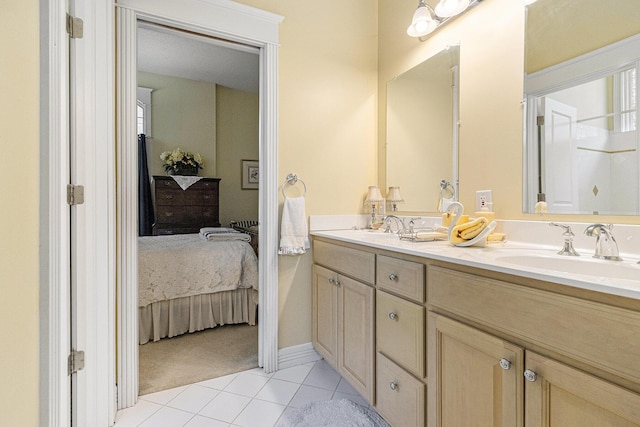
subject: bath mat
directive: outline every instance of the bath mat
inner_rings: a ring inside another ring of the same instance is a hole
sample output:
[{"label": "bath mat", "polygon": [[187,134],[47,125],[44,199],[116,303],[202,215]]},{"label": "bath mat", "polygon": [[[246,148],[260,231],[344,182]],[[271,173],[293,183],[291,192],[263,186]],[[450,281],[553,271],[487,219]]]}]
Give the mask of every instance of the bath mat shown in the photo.
[{"label": "bath mat", "polygon": [[294,411],[287,412],[278,424],[278,427],[288,427],[299,426],[318,427],[322,426],[329,427],[390,427],[373,409],[358,404],[348,399],[333,400],[316,402],[310,403]]}]

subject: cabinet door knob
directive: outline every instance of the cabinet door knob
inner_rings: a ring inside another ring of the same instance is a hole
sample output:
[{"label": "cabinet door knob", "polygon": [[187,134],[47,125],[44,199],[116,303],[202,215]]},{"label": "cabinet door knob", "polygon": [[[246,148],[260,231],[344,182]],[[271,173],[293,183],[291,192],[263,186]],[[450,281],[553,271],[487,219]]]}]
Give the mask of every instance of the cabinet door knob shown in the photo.
[{"label": "cabinet door knob", "polygon": [[531,382],[535,382],[537,378],[537,374],[533,371],[528,369],[524,371],[524,376],[527,381]]},{"label": "cabinet door knob", "polygon": [[341,283],[338,278],[336,281],[335,279],[335,285],[337,286],[341,286]]},{"label": "cabinet door knob", "polygon": [[500,367],[504,370],[509,370],[511,366],[511,362],[508,360],[504,358],[503,358],[499,360]]},{"label": "cabinet door knob", "polygon": [[398,385],[396,381],[392,381],[391,383],[390,381],[390,386],[391,390],[397,390],[398,386]]},{"label": "cabinet door knob", "polygon": [[398,277],[395,273],[391,273],[389,276],[389,280],[394,281],[396,281]]},{"label": "cabinet door knob", "polygon": [[335,279],[331,278],[328,279],[328,280],[330,284],[334,284],[335,286],[335,281],[336,283]]},{"label": "cabinet door knob", "polygon": [[398,318],[398,315],[394,312],[390,312],[388,316],[391,320],[394,320]]}]

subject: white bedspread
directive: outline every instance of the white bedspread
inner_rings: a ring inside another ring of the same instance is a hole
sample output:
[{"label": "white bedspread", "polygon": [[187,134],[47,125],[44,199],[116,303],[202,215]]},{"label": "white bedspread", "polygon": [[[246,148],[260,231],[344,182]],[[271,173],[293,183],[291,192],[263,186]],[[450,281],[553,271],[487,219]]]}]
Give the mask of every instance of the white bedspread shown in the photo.
[{"label": "white bedspread", "polygon": [[240,241],[205,241],[196,234],[185,234],[183,235],[155,236],[139,237],[138,266],[138,306],[143,307],[155,302],[191,296],[245,288],[253,288],[258,291],[258,271],[256,254],[248,243]]}]

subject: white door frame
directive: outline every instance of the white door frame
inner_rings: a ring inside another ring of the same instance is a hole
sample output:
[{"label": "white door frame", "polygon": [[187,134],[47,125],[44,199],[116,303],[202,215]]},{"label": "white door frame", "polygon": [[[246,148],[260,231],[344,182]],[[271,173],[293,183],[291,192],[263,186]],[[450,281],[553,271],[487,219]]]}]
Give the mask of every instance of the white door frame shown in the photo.
[{"label": "white door frame", "polygon": [[116,4],[117,36],[117,132],[118,178],[117,199],[118,272],[117,276],[118,330],[118,409],[134,405],[137,400],[138,388],[137,225],[138,218],[137,177],[136,82],[136,32],[138,19],[239,42],[260,48],[260,178],[259,221],[261,225],[259,268],[260,285],[259,316],[259,363],[268,373],[278,369],[278,280],[277,247],[278,184],[277,179],[277,70],[278,26],[284,17],[226,0],[118,0]]},{"label": "white door frame", "polygon": [[[76,374],[78,396],[74,401],[74,425],[111,425],[115,414],[115,262],[115,127],[114,106],[113,3],[109,0],[41,0],[42,45],[41,91],[42,134],[41,147],[48,171],[43,181],[41,201],[47,201],[41,212],[47,238],[42,246],[41,323],[41,424],[48,426],[67,426],[71,424],[71,400],[67,361],[70,348],[70,276],[74,273],[76,284],[76,348],[85,352],[85,368]],[[71,13],[84,21],[84,37],[72,41],[75,53],[73,81],[69,80],[68,66],[70,55],[66,30],[67,5]],[[85,188],[85,203],[74,207],[74,243],[70,242],[70,209],[66,202],[66,187],[70,181]],[[75,112],[72,118],[69,113],[70,93],[74,98]],[[76,141],[71,158],[69,139],[72,133]],[[74,258],[70,255],[70,244],[75,245]]]}]

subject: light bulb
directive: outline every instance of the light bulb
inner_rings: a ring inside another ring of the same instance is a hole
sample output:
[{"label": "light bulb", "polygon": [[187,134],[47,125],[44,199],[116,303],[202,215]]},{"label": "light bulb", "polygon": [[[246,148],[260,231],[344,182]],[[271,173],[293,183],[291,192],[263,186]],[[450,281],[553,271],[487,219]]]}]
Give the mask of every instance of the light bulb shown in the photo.
[{"label": "light bulb", "polygon": [[436,15],[443,18],[447,17],[451,17],[459,14],[466,10],[469,5],[470,0],[440,0],[440,2],[436,5],[435,10]]}]

